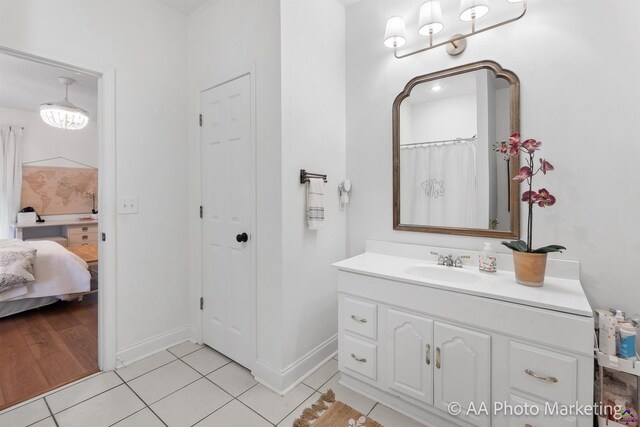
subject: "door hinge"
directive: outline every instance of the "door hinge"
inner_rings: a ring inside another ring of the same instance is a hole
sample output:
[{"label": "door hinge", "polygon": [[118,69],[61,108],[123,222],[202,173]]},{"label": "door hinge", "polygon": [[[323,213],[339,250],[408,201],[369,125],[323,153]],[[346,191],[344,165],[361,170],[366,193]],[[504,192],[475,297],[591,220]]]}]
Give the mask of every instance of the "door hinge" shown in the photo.
[{"label": "door hinge", "polygon": [[203,208],[202,204],[199,208],[199,215],[202,220],[203,217]]},{"label": "door hinge", "polygon": [[103,231],[101,234],[101,239],[103,242],[106,241],[106,235]]},{"label": "door hinge", "polygon": [[202,114],[199,114],[199,126],[202,127],[203,122],[203,118]]},{"label": "door hinge", "polygon": [[200,300],[200,310],[203,310],[203,297],[201,297]]}]

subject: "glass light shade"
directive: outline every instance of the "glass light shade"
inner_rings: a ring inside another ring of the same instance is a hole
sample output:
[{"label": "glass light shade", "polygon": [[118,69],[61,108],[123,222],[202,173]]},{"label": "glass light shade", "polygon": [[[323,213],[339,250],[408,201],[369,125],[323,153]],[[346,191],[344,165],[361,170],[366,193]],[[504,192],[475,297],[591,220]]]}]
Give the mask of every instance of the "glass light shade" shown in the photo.
[{"label": "glass light shade", "polygon": [[384,45],[390,48],[400,47],[406,44],[405,31],[405,22],[403,18],[398,16],[395,16],[388,19],[387,22],[384,41]]},{"label": "glass light shade", "polygon": [[489,0],[461,0],[460,17],[461,21],[471,21],[474,19],[478,19],[482,17],[488,13],[489,9]]},{"label": "glass light shade", "polygon": [[44,122],[53,127],[70,130],[78,130],[83,128],[88,124],[89,118],[88,113],[72,104],[66,100],[62,101],[45,103],[40,106],[40,115]]},{"label": "glass light shade", "polygon": [[421,35],[426,36],[430,34],[435,34],[443,30],[444,26],[443,23],[441,6],[439,1],[432,0],[424,3],[420,8],[418,33]]}]

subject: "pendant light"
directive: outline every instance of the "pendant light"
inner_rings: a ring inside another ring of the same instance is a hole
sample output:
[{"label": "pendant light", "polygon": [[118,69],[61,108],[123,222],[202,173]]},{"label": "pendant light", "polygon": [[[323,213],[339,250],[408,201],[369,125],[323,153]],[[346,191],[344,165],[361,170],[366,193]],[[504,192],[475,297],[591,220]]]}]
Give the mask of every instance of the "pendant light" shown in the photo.
[{"label": "pendant light", "polygon": [[65,97],[63,101],[43,103],[40,107],[40,115],[44,122],[53,127],[70,130],[76,130],[84,128],[88,124],[89,116],[87,112],[68,101],[68,90],[69,86],[75,83],[75,80],[67,77],[58,77],[58,81],[65,86]]}]

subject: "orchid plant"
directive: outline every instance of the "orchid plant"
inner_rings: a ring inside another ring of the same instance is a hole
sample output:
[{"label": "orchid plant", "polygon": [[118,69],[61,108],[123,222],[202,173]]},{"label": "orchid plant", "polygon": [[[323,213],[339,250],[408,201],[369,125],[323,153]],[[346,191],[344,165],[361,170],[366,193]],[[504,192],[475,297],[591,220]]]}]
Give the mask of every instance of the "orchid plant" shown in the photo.
[{"label": "orchid plant", "polygon": [[543,158],[539,158],[539,163],[537,166],[534,161],[536,152],[540,149],[542,143],[534,139],[528,139],[522,142],[520,135],[516,133],[511,135],[508,141],[504,141],[497,143],[496,150],[506,155],[506,161],[523,153],[527,165],[520,168],[518,174],[512,179],[519,183],[526,182],[528,189],[522,193],[522,201],[528,203],[527,241],[519,240],[507,242],[502,242],[502,244],[515,251],[533,253],[539,253],[560,252],[567,249],[563,246],[557,245],[549,245],[536,249],[532,249],[533,209],[535,204],[542,208],[555,205],[556,199],[547,189],[542,188],[537,191],[533,191],[533,179],[537,174],[541,172],[545,175],[549,172],[554,170],[553,165]]}]

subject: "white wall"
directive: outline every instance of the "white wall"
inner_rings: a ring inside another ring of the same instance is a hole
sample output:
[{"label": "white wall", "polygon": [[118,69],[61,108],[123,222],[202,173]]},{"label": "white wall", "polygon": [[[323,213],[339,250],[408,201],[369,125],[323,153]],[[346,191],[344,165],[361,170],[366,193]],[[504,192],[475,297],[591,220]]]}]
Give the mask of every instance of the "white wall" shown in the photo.
[{"label": "white wall", "polygon": [[125,361],[187,336],[188,324],[188,253],[177,248],[187,248],[187,189],[186,84],[186,22],[185,17],[153,0],[71,0],[59,1],[37,0],[3,0],[1,6],[3,23],[0,29],[0,45],[6,40],[23,44],[41,52],[74,58],[83,63],[103,64],[116,69],[116,163],[118,196],[139,196],[139,215],[118,216],[117,227],[117,351]]},{"label": "white wall", "polygon": [[188,17],[188,31],[189,159],[190,252],[191,258],[191,320],[195,337],[200,338],[201,320],[196,301],[201,296],[200,245],[200,221],[197,210],[200,200],[200,153],[199,130],[196,119],[199,109],[199,92],[247,72],[255,66],[256,75],[257,201],[257,236],[253,236],[257,249],[257,356],[264,364],[279,370],[282,366],[282,231],[282,173],[280,55],[280,9],[279,0],[214,1]]},{"label": "white wall", "polygon": [[[346,257],[346,213],[339,210],[338,185],[345,176],[345,9],[337,0],[281,0],[282,48],[282,142],[283,246],[284,348],[284,364],[286,368],[316,348],[319,353],[337,350],[337,342],[328,343],[323,350],[317,347],[336,336],[337,328],[337,275],[331,264]],[[299,169],[305,169],[310,172],[327,174],[328,182],[325,187],[325,229],[310,232],[306,219],[306,187],[299,182]]]},{"label": "white wall", "polygon": [[[461,138],[470,138],[477,134],[477,116],[476,93],[443,98],[431,101],[412,103],[410,113],[412,117],[410,121],[412,139],[405,142],[407,143],[437,141]],[[406,115],[402,114],[401,119],[403,124],[402,129],[404,125]],[[401,105],[407,103],[406,99]],[[458,112],[454,116],[453,112]]]},{"label": "white wall", "polygon": [[581,260],[581,280],[593,307],[619,307],[631,313],[640,311],[640,292],[633,267],[640,253],[636,229],[640,200],[636,197],[639,175],[636,163],[640,155],[640,145],[636,143],[640,128],[635,106],[640,96],[640,86],[633,84],[640,62],[640,57],[629,54],[632,41],[640,36],[635,17],[640,13],[640,3],[629,1],[588,0],[579,2],[543,0],[530,2],[529,11],[521,21],[472,37],[466,52],[458,57],[449,57],[442,48],[398,61],[382,43],[385,19],[395,14],[411,16],[417,13],[419,3],[366,0],[347,8],[347,169],[354,187],[349,214],[350,254],[362,253],[365,239],[373,239],[474,249],[480,249],[484,239],[392,231],[391,105],[409,79],[415,76],[475,61],[490,59],[515,72],[521,80],[521,129],[523,136],[544,141],[542,154],[556,166],[556,172],[536,178],[536,185],[549,189],[559,200],[554,207],[535,210],[534,245],[563,244],[570,249],[558,257]]},{"label": "white wall", "polygon": [[[52,127],[43,122],[39,113],[17,109],[0,107],[0,124],[24,127],[21,149],[21,158],[23,163],[33,162],[51,158],[62,157],[94,167],[98,167],[99,144],[97,124],[95,120],[91,120],[82,130],[70,131]],[[59,159],[55,161],[45,163],[46,166],[60,166],[81,167],[83,166]]]}]

